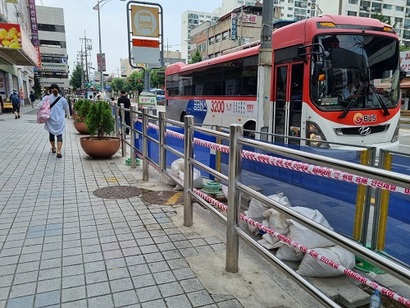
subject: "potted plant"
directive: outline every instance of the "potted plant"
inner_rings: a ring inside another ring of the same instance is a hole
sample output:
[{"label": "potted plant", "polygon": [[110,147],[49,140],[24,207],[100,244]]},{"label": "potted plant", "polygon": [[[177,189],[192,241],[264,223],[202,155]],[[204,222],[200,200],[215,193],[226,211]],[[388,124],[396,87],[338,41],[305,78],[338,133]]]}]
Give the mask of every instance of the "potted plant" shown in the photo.
[{"label": "potted plant", "polygon": [[74,122],[74,126],[78,132],[82,134],[86,134],[88,133],[88,129],[86,124],[85,123],[85,119],[87,115],[89,112],[91,104],[91,101],[86,99],[80,99],[75,103],[73,108],[74,110],[74,117],[73,115]]},{"label": "potted plant", "polygon": [[80,143],[85,153],[94,158],[110,158],[117,152],[120,147],[120,138],[111,136],[109,136],[114,130],[115,121],[113,117],[111,107],[107,101],[98,101],[91,104],[90,109],[85,119],[85,124],[87,125],[88,131],[91,136],[80,138]]}]

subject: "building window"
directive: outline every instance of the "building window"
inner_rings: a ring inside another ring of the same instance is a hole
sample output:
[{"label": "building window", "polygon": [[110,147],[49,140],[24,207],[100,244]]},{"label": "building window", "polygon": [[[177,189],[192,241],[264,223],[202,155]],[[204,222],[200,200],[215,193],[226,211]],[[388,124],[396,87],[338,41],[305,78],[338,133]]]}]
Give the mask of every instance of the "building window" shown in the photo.
[{"label": "building window", "polygon": [[221,34],[217,34],[215,37],[215,43],[217,43],[221,41],[221,36],[222,38]]},{"label": "building window", "polygon": [[229,31],[226,31],[222,33],[222,40],[225,40],[229,38]]},{"label": "building window", "polygon": [[404,12],[402,11],[404,11],[404,7],[398,6],[396,6],[396,11]]},{"label": "building window", "polygon": [[61,41],[43,40],[39,40],[39,43],[41,47],[57,47],[66,48],[66,42]]},{"label": "building window", "polygon": [[[349,0],[348,3],[351,4],[358,4],[358,0]],[[351,16],[353,16],[352,14]]]},{"label": "building window", "polygon": [[357,12],[353,11],[347,11],[347,15],[350,16],[357,16]]},{"label": "building window", "polygon": [[392,9],[392,5],[388,4],[383,4],[383,9],[391,10]]},{"label": "building window", "polygon": [[209,37],[208,43],[209,41],[209,45],[213,45],[215,41],[215,37],[211,37],[210,39]]},{"label": "building window", "polygon": [[39,22],[38,26],[38,30],[41,31],[58,32],[60,32],[65,33],[65,29],[63,25],[59,25],[41,24]]}]

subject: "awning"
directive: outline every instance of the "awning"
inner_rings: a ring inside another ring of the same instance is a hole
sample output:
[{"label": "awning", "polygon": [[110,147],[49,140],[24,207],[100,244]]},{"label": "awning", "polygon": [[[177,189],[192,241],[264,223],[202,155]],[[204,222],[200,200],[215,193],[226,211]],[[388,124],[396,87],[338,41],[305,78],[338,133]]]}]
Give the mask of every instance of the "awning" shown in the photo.
[{"label": "awning", "polygon": [[4,37],[3,38],[0,44],[0,57],[3,63],[6,62],[14,65],[31,66],[37,66],[38,57],[37,50],[32,44],[30,39],[28,35],[25,30],[21,29],[19,24],[0,23],[0,37]]}]

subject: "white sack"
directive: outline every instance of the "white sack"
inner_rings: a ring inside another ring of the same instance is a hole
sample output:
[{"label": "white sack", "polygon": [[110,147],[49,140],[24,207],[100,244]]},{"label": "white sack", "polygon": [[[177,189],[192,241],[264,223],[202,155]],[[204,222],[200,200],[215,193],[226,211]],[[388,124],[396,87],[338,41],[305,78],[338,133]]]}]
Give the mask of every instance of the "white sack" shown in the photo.
[{"label": "white sack", "polygon": [[[301,262],[297,271],[301,275],[311,277],[335,277],[344,274],[331,266],[324,263],[308,254],[305,254]],[[346,268],[351,269],[355,266],[355,258],[354,254],[343,248],[339,246],[332,246],[334,247],[319,248],[313,249],[319,254],[325,257]]]}]

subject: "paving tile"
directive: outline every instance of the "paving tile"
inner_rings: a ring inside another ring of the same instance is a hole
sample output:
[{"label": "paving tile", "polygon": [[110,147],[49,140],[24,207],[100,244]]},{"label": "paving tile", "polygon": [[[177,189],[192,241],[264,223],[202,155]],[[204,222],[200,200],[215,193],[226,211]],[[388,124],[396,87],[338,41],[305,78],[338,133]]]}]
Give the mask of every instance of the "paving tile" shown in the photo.
[{"label": "paving tile", "polygon": [[141,307],[144,308],[162,308],[166,308],[167,306],[164,300],[163,299],[159,299],[159,300],[152,301],[141,303]]},{"label": "paving tile", "polygon": [[192,308],[192,306],[189,300],[186,295],[177,295],[179,296],[174,296],[166,298],[165,297],[165,301],[166,303],[168,308]]},{"label": "paving tile", "polygon": [[139,302],[136,294],[134,290],[129,290],[131,291],[126,291],[113,294],[114,301],[115,305],[116,306],[133,305],[138,303]]},{"label": "paving tile", "polygon": [[141,288],[150,286],[155,285],[155,281],[153,276],[150,274],[146,274],[148,275],[132,276],[132,278],[135,288]]},{"label": "paving tile", "polygon": [[60,303],[60,291],[53,291],[49,292],[41,293],[36,294],[35,302],[34,307],[41,307],[53,305],[56,305]]},{"label": "paving tile", "polygon": [[132,281],[130,278],[122,278],[124,279],[111,280],[109,281],[112,292],[115,293],[123,291],[130,290],[134,288]]},{"label": "paving tile", "polygon": [[21,284],[30,282],[37,281],[37,280],[39,273],[38,271],[34,271],[30,272],[25,272],[17,274],[16,274],[14,279],[13,284]]},{"label": "paving tile", "polygon": [[127,268],[123,267],[125,268],[116,268],[107,270],[108,276],[110,280],[112,280],[124,278],[128,278],[130,275]]},{"label": "paving tile", "polygon": [[102,295],[110,294],[110,286],[108,282],[99,282],[101,283],[89,284],[86,286],[87,292],[87,297],[101,296]]},{"label": "paving tile", "polygon": [[202,291],[195,292],[186,294],[193,305],[193,307],[195,307],[207,305],[214,303],[213,299],[212,298],[208,293],[208,292],[204,290]]},{"label": "paving tile", "polygon": [[81,287],[76,287],[64,289],[62,291],[62,302],[67,302],[76,300],[85,299],[86,297],[86,290],[85,286],[79,286]]},{"label": "paving tile", "polygon": [[194,278],[196,277],[195,273],[189,268],[183,268],[181,269],[177,269],[173,271],[174,275],[176,276],[177,280],[181,280],[185,279]]},{"label": "paving tile", "polygon": [[113,299],[111,295],[107,295],[103,296],[90,298],[87,299],[88,305],[89,308],[111,308],[115,307],[114,304]]},{"label": "paving tile", "polygon": [[158,285],[158,287],[163,297],[168,297],[183,294],[184,292],[182,288],[178,282],[171,282],[173,283],[169,283]]},{"label": "paving tile", "polygon": [[198,291],[205,289],[199,280],[200,279],[194,278],[192,279],[181,280],[180,283],[183,289],[186,293]]},{"label": "paving tile", "polygon": [[86,273],[86,283],[88,284],[100,282],[104,281],[108,281],[108,276],[106,272],[104,271],[100,271],[98,272]]},{"label": "paving tile", "polygon": [[60,259],[62,258],[53,258],[55,259],[50,259],[42,260],[40,265],[40,269],[45,269],[61,267],[62,260]]},{"label": "paving tile", "polygon": [[61,278],[56,278],[52,279],[48,279],[46,280],[38,281],[37,286],[37,292],[40,293],[47,292],[55,290],[60,290],[61,286]]},{"label": "paving tile", "polygon": [[84,264],[86,274],[87,273],[101,271],[106,270],[106,266],[104,261],[96,261],[94,262],[89,262]]},{"label": "paving tile", "polygon": [[62,288],[68,288],[85,285],[85,276],[82,274],[78,274],[80,275],[67,276],[62,278]]},{"label": "paving tile", "polygon": [[7,304],[7,308],[17,308],[32,307],[34,303],[34,295],[29,295],[31,296],[27,296],[15,298],[10,298]]},{"label": "paving tile", "polygon": [[84,272],[84,268],[82,264],[81,265],[77,265],[65,266],[61,269],[63,269],[63,276],[70,276],[79,274],[83,274]]},{"label": "paving tile", "polygon": [[[75,301],[64,303],[62,303],[61,308],[86,308],[88,307],[86,298],[82,300]],[[103,306],[99,307],[101,308],[105,307]]]},{"label": "paving tile", "polygon": [[2,300],[6,300],[8,297],[10,289],[10,287],[2,287],[4,288],[0,288],[0,301]]},{"label": "paving tile", "polygon": [[41,280],[57,278],[61,277],[61,268],[51,268],[53,269],[48,269],[40,270],[39,273],[39,278],[37,279]]},{"label": "paving tile", "polygon": [[11,288],[10,294],[10,298],[20,297],[22,296],[26,296],[30,295],[35,294],[36,290],[36,282],[29,282],[31,283],[26,283],[17,285],[13,285]]}]

